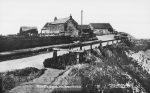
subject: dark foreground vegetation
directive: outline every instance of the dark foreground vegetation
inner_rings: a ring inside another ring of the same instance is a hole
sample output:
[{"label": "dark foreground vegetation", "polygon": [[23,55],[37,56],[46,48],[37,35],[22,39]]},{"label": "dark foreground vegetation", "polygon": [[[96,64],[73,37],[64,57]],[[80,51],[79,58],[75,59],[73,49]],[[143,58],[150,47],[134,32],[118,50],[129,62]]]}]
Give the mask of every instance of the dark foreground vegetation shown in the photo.
[{"label": "dark foreground vegetation", "polygon": [[3,92],[0,93],[6,92],[4,93],[6,93],[11,89],[25,82],[27,82],[39,77],[40,76],[44,73],[45,69],[39,69],[31,67],[28,67],[28,68],[16,70],[14,71],[10,71],[2,73],[0,73],[1,87],[1,88]]},{"label": "dark foreground vegetation", "polygon": [[[51,68],[62,69],[66,69],[66,66],[71,66],[76,64],[77,60],[77,54],[75,53],[68,53],[70,54],[65,54],[61,56],[56,57],[58,58],[53,57],[55,58],[49,58],[47,59],[43,62],[44,66],[44,67]],[[79,58],[80,63],[84,62],[85,64],[84,60],[85,62],[85,57],[84,57],[86,53],[80,53],[80,60]]]}]

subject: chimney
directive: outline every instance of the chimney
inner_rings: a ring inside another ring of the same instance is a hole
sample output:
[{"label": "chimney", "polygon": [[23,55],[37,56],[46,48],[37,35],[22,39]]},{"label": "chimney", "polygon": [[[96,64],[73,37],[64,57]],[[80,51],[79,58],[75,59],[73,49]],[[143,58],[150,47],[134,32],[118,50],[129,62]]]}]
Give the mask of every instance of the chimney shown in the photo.
[{"label": "chimney", "polygon": [[55,17],[54,20],[55,22],[57,19],[57,17]]},{"label": "chimney", "polygon": [[81,36],[83,34],[82,30],[83,18],[83,10],[81,10]]},{"label": "chimney", "polygon": [[72,19],[72,15],[70,13],[70,19]]},{"label": "chimney", "polygon": [[81,10],[81,26],[83,23],[83,10]]}]

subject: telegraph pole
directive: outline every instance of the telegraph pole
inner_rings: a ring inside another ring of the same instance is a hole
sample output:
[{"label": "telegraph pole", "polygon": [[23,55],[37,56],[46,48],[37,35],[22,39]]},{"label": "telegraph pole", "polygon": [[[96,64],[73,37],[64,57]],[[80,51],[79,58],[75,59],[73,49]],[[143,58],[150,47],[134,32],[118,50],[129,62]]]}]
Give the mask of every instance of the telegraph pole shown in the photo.
[{"label": "telegraph pole", "polygon": [[81,26],[83,22],[83,10],[81,10]]},{"label": "telegraph pole", "polygon": [[81,34],[82,36],[82,31],[83,19],[83,10],[81,10]]}]

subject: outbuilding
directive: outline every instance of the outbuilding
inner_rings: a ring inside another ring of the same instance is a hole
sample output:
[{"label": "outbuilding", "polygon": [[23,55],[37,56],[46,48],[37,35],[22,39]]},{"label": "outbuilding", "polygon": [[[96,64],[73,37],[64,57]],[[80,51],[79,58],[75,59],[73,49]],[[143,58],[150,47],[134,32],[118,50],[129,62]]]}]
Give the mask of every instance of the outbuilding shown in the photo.
[{"label": "outbuilding", "polygon": [[101,35],[113,33],[113,29],[111,25],[109,24],[111,23],[90,23],[89,25],[94,34],[99,35]]},{"label": "outbuilding", "polygon": [[37,27],[25,26],[21,26],[20,28],[19,35],[24,36],[37,36],[38,35],[38,31]]}]

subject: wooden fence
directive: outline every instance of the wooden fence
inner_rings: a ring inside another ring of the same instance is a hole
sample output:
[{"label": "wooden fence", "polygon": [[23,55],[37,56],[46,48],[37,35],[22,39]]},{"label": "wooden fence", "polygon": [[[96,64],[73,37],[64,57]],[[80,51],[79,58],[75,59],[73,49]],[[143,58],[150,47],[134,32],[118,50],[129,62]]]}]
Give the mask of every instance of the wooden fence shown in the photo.
[{"label": "wooden fence", "polygon": [[[115,43],[122,41],[122,39],[117,39],[119,40],[108,40],[104,41],[98,40],[83,42],[73,43],[67,44],[53,45],[40,47],[32,48],[24,49],[16,50],[8,52],[1,52],[0,54],[0,58],[1,62],[4,58],[4,60],[12,59],[10,58],[13,57],[17,55],[17,56],[20,55],[18,56],[23,55],[29,55],[35,53],[44,52],[44,51],[47,52],[52,52],[53,50],[53,48],[69,49],[72,50],[83,50],[92,49],[96,47],[99,47],[100,46],[101,48],[103,43],[107,43],[107,45]],[[56,52],[59,50],[54,51]],[[87,47],[89,48],[86,48]]]},{"label": "wooden fence", "polygon": [[70,44],[58,46],[53,47],[53,59],[54,57],[57,61],[58,53],[56,52],[61,51],[67,51],[69,53],[74,52],[78,55],[76,56],[77,58],[76,57],[77,60],[76,62],[77,64],[81,62],[79,62],[80,57],[80,53],[84,52],[86,50],[91,50],[95,48],[101,47],[102,49],[103,45],[101,44],[106,43],[106,45],[110,45],[116,43],[118,43],[124,40],[108,40],[106,41],[96,40],[94,41],[85,42],[77,43]]}]

